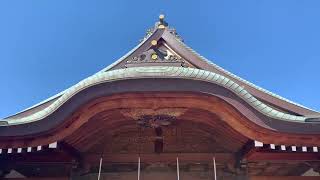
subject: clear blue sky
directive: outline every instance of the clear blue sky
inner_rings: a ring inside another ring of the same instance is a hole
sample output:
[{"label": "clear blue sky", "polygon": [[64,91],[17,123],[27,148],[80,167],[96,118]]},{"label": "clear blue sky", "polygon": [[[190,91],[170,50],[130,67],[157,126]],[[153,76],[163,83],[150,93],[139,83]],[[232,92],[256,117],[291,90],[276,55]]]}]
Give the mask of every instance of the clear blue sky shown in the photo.
[{"label": "clear blue sky", "polygon": [[25,1],[3,0],[0,3],[0,98],[0,117],[5,117],[39,102],[61,91],[100,70],[120,57],[136,45],[143,36],[146,30],[156,22],[160,13],[164,13],[169,24],[176,28],[187,44],[204,56],[228,70],[258,85],[282,96],[316,110],[320,110],[320,6],[320,0],[222,0],[175,1],[164,0],[110,1],[102,0],[98,1],[92,0],[83,1],[59,0],[54,1],[40,0]]}]

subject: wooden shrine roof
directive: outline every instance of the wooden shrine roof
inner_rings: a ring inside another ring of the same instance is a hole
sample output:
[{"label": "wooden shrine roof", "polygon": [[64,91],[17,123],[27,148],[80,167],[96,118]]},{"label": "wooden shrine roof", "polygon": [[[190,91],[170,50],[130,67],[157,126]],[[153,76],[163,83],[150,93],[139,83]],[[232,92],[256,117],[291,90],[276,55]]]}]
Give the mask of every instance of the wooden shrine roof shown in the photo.
[{"label": "wooden shrine roof", "polygon": [[41,133],[48,132],[58,126],[80,106],[92,99],[104,96],[108,96],[119,93],[142,92],[185,92],[204,93],[216,96],[230,104],[247,118],[251,122],[263,128],[273,131],[296,134],[319,135],[320,129],[320,113],[288,100],[253,84],[237,76],[213,63],[197,53],[192,49],[186,45],[178,34],[163,21],[159,21],[149,32],[142,42],[129,52],[111,65],[62,92],[28,109],[0,121],[0,137],[17,137],[30,136]]}]

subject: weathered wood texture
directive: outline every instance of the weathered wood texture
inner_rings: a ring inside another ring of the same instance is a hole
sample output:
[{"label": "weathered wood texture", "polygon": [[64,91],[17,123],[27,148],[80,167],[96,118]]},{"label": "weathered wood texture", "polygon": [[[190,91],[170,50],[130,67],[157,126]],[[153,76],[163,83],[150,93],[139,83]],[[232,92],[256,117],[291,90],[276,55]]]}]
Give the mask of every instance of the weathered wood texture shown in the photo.
[{"label": "weathered wood texture", "polygon": [[[46,144],[57,141],[60,141],[68,136],[73,135],[80,128],[98,114],[104,111],[119,109],[132,109],[147,108],[151,109],[172,108],[193,108],[200,109],[209,113],[214,114],[229,127],[243,136],[261,141],[267,143],[304,145],[307,144],[313,145],[319,143],[319,136],[315,135],[282,133],[284,132],[271,131],[256,124],[249,120],[237,110],[229,104],[217,97],[207,95],[191,93],[157,93],[122,94],[99,98],[88,103],[81,107],[67,120],[48,135],[26,138],[22,140],[12,138],[7,141],[5,140],[1,141],[0,145],[6,146],[10,143],[10,147],[18,147],[31,146],[41,144]],[[106,117],[104,126],[110,127],[109,130],[112,130],[117,124],[121,123],[128,122],[128,119],[110,119]],[[196,122],[200,122],[205,124],[212,127],[216,120],[214,119],[197,119]],[[188,119],[193,116],[189,116],[184,118],[186,120],[195,121],[195,119]]]},{"label": "weathered wood texture", "polygon": [[[233,152],[238,151],[248,139],[239,136],[219,123],[215,124],[215,128],[206,125],[202,123],[195,123],[178,119],[179,122],[176,122],[175,126],[162,127],[163,131],[162,137],[164,145],[163,150],[164,153],[210,153]],[[124,124],[114,130],[109,130],[108,134],[108,129],[99,127],[100,124],[88,123],[86,127],[81,130],[83,135],[81,138],[71,137],[67,139],[69,143],[81,151],[91,153],[100,153],[103,151],[106,153],[155,153],[154,144],[157,137],[153,128],[146,128],[140,129],[134,121],[130,123]],[[83,133],[91,130],[97,132],[93,134]],[[200,115],[196,117],[203,118]]]},{"label": "weathered wood texture", "polygon": [[253,152],[255,153],[251,153],[247,158],[247,160],[252,161],[294,161],[320,161],[320,157],[319,153],[315,153],[309,152],[311,153],[304,152],[306,153],[296,152]]},{"label": "weathered wood texture", "polygon": [[[233,155],[234,154],[226,153],[219,153],[215,154],[209,153],[181,153],[179,154],[175,153],[172,153],[168,154],[141,154],[140,157],[142,163],[156,163],[160,162],[169,163],[176,163],[176,158],[179,157],[179,161],[182,163],[199,163],[203,162],[208,163],[212,163],[212,158],[216,156],[216,160],[219,164],[224,163],[232,162],[234,160]],[[104,155],[103,158],[103,162],[107,164],[108,163],[137,163],[139,155],[137,154],[110,154],[108,155]],[[86,162],[92,164],[98,164],[101,156],[97,154],[89,154],[84,156],[85,163]]]}]

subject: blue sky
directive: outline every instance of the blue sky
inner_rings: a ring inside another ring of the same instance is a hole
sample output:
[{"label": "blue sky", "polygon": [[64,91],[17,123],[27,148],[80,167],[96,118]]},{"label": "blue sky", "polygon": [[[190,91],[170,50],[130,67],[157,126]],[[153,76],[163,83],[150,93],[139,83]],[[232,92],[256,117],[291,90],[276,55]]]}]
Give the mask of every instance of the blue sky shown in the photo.
[{"label": "blue sky", "polygon": [[160,13],[164,13],[169,24],[177,29],[178,33],[184,38],[185,43],[210,60],[241,77],[282,96],[316,110],[320,111],[320,22],[320,0],[314,0],[226,0],[222,1],[214,0],[188,1],[150,0],[130,1],[132,0],[102,1],[59,0],[55,1],[39,0],[26,1],[2,0],[0,4],[0,100],[0,117],[5,117],[39,102],[65,89],[100,70],[122,56],[137,44],[148,28],[154,25]]}]

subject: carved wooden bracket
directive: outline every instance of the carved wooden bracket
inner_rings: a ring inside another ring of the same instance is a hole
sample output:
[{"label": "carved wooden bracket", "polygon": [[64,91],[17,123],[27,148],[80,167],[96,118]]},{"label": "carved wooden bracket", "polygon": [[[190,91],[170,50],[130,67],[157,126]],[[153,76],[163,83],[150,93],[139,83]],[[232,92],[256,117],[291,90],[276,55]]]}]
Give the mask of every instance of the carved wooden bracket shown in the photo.
[{"label": "carved wooden bracket", "polygon": [[178,117],[185,113],[187,109],[185,108],[173,108],[153,109],[143,109],[137,108],[139,109],[121,110],[121,113],[125,116],[133,119],[136,120],[139,125],[145,127],[149,127],[156,128],[162,126],[167,126],[172,124],[176,121],[177,117]]}]

